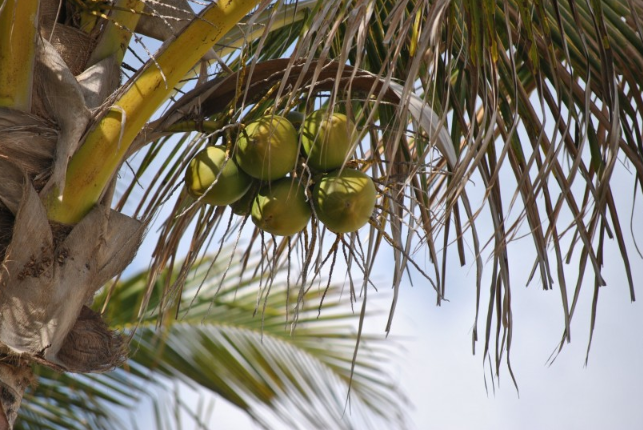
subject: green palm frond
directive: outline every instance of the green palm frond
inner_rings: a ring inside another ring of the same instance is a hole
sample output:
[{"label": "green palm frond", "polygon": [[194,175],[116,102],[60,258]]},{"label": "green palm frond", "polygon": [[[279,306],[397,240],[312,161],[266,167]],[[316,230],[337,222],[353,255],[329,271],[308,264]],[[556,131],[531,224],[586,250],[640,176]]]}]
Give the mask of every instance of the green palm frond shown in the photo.
[{"label": "green palm frond", "polygon": [[[274,281],[268,275],[245,275],[239,258],[226,249],[216,262],[208,258],[195,265],[185,284],[180,301],[163,297],[163,277],[176,278],[168,270],[161,275],[150,302],[151,309],[135,328],[131,323],[137,319],[138,306],[146,292],[146,272],[135,274],[111,289],[107,287],[102,297],[110,296],[105,316],[113,325],[132,335],[131,358],[125,367],[107,374],[86,376],[55,375],[43,370],[36,391],[25,398],[24,418],[20,421],[25,428],[127,428],[127,423],[114,417],[113,408],[127,409],[145,399],[151,399],[159,411],[174,410],[163,405],[179,402],[174,396],[150,394],[146,392],[166,391],[173,381],[180,381],[190,387],[215,393],[244,410],[260,424],[266,426],[278,420],[294,428],[313,427],[324,423],[329,428],[356,428],[356,423],[371,422],[398,426],[405,421],[404,398],[381,366],[391,359],[393,343],[378,336],[362,334],[360,351],[352,367],[357,336],[355,326],[358,316],[340,303],[341,286],[324,284],[305,293],[296,330],[292,329],[293,310],[298,298],[298,285],[289,285],[281,273]],[[164,299],[172,301],[166,314],[158,316],[154,310],[160,308]],[[260,263],[253,258],[245,269],[253,269]],[[324,304],[319,308],[319,297],[325,294]],[[76,422],[71,417],[85,417]]]},{"label": "green palm frond", "polygon": [[61,374],[43,367],[37,367],[35,373],[38,377],[38,383],[29,389],[25,395],[15,428],[30,429],[127,429],[126,423],[121,417],[119,412],[127,409],[147,396],[143,386],[139,382],[144,379],[119,369],[109,373],[84,375],[76,374]]}]

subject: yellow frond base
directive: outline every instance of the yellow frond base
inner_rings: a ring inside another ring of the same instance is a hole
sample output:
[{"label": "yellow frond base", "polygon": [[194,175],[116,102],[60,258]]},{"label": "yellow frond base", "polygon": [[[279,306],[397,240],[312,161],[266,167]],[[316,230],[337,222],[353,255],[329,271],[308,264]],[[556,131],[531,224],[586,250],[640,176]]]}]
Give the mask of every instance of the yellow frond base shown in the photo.
[{"label": "yellow frond base", "polygon": [[107,23],[106,28],[101,35],[97,45],[92,53],[88,65],[92,65],[112,55],[116,55],[119,65],[122,61],[126,50],[129,45],[131,37],[140,17],[145,4],[139,0],[117,0],[114,4]]},{"label": "yellow frond base", "polygon": [[6,0],[0,13],[0,107],[9,107],[26,112],[30,112],[31,106],[33,73],[35,61],[37,28],[39,4],[39,0]]}]

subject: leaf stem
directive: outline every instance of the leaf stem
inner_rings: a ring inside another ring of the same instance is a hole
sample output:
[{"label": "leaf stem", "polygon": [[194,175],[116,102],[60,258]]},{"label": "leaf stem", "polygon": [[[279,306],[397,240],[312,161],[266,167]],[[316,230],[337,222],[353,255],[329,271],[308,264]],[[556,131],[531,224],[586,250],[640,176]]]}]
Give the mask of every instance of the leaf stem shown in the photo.
[{"label": "leaf stem", "polygon": [[88,62],[89,66],[93,65],[106,58],[115,54],[119,65],[122,61],[127,47],[133,34],[133,30],[141,16],[140,12],[144,9],[145,3],[139,0],[116,0],[109,16],[109,20],[97,43]]},{"label": "leaf stem", "polygon": [[31,104],[33,75],[36,53],[36,42],[39,4],[39,0],[6,0],[0,9],[0,107],[9,107],[26,112],[30,112]]}]

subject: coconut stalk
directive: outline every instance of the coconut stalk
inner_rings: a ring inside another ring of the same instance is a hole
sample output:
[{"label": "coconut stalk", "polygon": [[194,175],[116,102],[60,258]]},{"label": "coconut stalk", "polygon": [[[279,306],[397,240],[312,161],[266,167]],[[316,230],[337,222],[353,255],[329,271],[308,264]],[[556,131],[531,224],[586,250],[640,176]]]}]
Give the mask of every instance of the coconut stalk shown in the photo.
[{"label": "coconut stalk", "polygon": [[88,61],[88,66],[92,66],[104,59],[114,55],[117,64],[121,64],[135,28],[141,17],[140,13],[144,8],[145,3],[139,0],[117,0],[114,4],[110,19],[101,35],[99,40]]},{"label": "coconut stalk", "polygon": [[6,0],[0,7],[0,107],[11,107],[28,113],[31,108],[33,75],[34,71],[39,2],[38,0]]},{"label": "coconut stalk", "polygon": [[189,24],[182,31],[172,43],[167,43],[154,61],[149,61],[145,68],[129,83],[112,105],[88,132],[83,144],[70,161],[64,183],[53,188],[45,198],[48,216],[53,221],[65,224],[74,224],[80,221],[100,199],[110,181],[120,166],[131,144],[151,117],[179,82],[201,57],[235,25],[258,4],[259,0],[232,0],[230,1],[213,3],[207,7]]}]

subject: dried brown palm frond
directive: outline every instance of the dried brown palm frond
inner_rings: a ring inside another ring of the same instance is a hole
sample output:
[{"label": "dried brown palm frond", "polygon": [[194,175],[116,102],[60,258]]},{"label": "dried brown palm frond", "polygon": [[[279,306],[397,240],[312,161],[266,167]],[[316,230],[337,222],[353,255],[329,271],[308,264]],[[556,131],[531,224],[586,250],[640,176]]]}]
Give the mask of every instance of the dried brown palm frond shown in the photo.
[{"label": "dried brown palm frond", "polygon": [[[225,58],[226,71],[215,66],[213,78],[180,97],[147,129],[135,148],[146,154],[134,178],[146,181],[144,192],[123,191],[120,207],[136,199],[138,216],[155,216],[172,196],[179,196],[164,224],[152,267],[157,271],[177,260],[180,242],[187,236],[188,259],[178,270],[184,274],[205,248],[219,247],[218,241],[234,242],[248,254],[262,253],[267,271],[285,264],[291,267],[293,279],[306,280],[309,286],[342,259],[363,281],[362,292],[370,288],[368,278],[377,254],[384,246],[394,249],[394,291],[397,298],[402,275],[410,268],[419,269],[435,289],[438,303],[449,295],[445,270],[452,242],[462,265],[466,263],[466,245],[469,241],[477,272],[478,307],[473,334],[474,345],[478,338],[478,318],[484,319],[484,357],[496,357],[496,373],[510,349],[512,335],[511,268],[514,261],[506,246],[526,231],[536,253],[531,278],[538,277],[544,289],[558,288],[564,313],[562,345],[570,339],[571,322],[585,277],[593,278],[595,293],[607,281],[601,272],[604,236],[616,238],[634,299],[628,254],[610,180],[620,158],[629,162],[639,185],[643,176],[641,85],[638,73],[643,65],[642,5],[627,0],[603,2],[550,1],[529,5],[513,1],[387,1],[359,0],[318,2],[302,25],[283,26],[270,33],[270,20],[262,38],[248,43],[238,54]],[[288,239],[270,238],[225,209],[206,209],[178,194],[185,165],[198,149],[217,140],[234,152],[234,135],[239,126],[263,115],[295,109],[310,111],[321,106],[345,112],[359,124],[362,133],[353,165],[368,172],[376,181],[380,200],[369,229],[339,238],[315,222],[299,236]],[[488,311],[481,312],[483,253],[491,251]],[[490,214],[494,230],[482,232],[475,222],[483,211]],[[483,202],[476,205],[470,197],[473,181],[484,184]],[[164,138],[180,129],[196,133],[173,144]],[[580,277],[570,280],[565,265],[575,260]],[[163,163],[150,178],[145,172],[162,153]],[[427,249],[430,271],[422,269],[428,265],[419,249]],[[167,293],[180,289],[180,283],[167,285]]]}]

